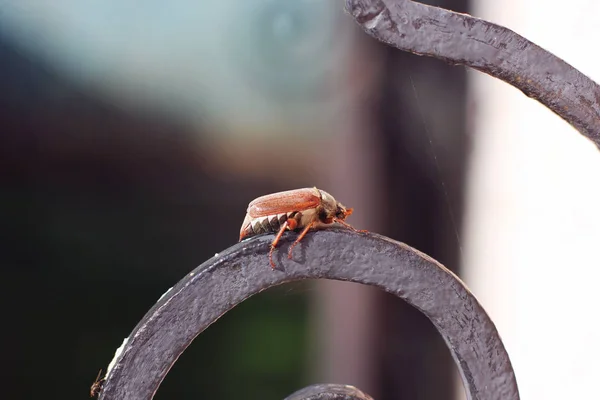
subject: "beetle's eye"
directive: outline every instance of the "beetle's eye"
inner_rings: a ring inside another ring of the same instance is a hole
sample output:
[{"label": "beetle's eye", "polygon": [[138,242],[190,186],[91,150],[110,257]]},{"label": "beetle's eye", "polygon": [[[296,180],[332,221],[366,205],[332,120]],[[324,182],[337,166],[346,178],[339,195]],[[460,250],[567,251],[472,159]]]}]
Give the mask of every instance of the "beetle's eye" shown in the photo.
[{"label": "beetle's eye", "polygon": [[327,218],[327,214],[325,210],[323,209],[321,209],[318,214],[320,219],[323,220],[325,220]]}]

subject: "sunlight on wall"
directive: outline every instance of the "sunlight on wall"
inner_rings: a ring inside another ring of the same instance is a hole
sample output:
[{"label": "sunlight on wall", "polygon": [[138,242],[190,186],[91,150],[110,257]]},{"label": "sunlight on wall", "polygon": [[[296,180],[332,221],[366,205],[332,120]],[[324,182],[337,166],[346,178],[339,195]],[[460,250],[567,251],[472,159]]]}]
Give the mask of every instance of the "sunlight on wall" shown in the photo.
[{"label": "sunlight on wall", "polygon": [[[465,240],[464,279],[491,315],[511,356],[522,399],[590,399],[597,396],[597,378],[600,374],[600,353],[597,282],[600,277],[600,153],[595,146],[549,110],[507,84],[477,72],[470,72],[470,115],[474,140],[474,152],[470,168]],[[595,50],[600,32],[600,3],[589,0],[576,0],[571,2],[534,0],[501,2],[486,0],[475,2],[471,14],[508,27],[562,58],[596,81],[600,83],[600,54]]]}]

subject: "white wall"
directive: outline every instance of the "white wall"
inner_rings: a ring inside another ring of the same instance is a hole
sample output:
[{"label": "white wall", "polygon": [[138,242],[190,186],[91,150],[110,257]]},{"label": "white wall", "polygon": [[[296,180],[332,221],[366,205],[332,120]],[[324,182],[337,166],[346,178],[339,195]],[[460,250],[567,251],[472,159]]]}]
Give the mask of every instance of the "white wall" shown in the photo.
[{"label": "white wall", "polygon": [[[464,256],[464,279],[495,321],[513,362],[522,398],[530,400],[600,399],[596,380],[600,377],[600,217],[600,152],[570,126],[543,106],[507,84],[472,70],[469,75],[471,100],[469,118],[473,121],[474,151],[470,168]],[[568,2],[552,0],[476,0],[471,14],[508,27],[562,58],[600,83],[600,2],[593,0],[573,0]]]}]

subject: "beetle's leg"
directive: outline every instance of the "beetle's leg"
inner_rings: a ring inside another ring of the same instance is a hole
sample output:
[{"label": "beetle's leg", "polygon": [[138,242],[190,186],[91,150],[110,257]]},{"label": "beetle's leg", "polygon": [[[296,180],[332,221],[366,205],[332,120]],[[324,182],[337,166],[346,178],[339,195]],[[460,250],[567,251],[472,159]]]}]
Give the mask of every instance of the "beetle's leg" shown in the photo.
[{"label": "beetle's leg", "polygon": [[289,231],[290,230],[295,230],[297,227],[298,223],[296,219],[290,218],[286,221],[287,223]]},{"label": "beetle's leg", "polygon": [[272,257],[274,250],[286,229],[294,230],[297,226],[297,221],[294,219],[290,218],[283,223],[275,238],[271,244],[271,248],[269,254],[269,258],[272,269],[275,269],[275,265],[273,261]]},{"label": "beetle's leg", "polygon": [[313,221],[307,225],[301,233],[296,240],[290,247],[288,253],[288,259],[292,259],[292,251],[295,246],[300,242],[314,224],[315,222]]},{"label": "beetle's leg", "polygon": [[358,230],[346,222],[340,219],[334,218],[334,221],[356,232],[363,233],[368,233],[368,231],[366,230]]}]

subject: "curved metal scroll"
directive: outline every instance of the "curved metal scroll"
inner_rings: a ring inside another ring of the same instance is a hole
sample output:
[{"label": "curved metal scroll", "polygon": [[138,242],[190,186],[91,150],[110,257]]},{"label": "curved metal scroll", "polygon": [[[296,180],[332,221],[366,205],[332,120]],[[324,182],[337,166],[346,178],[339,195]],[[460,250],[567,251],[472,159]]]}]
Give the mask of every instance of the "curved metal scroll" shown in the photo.
[{"label": "curved metal scroll", "polygon": [[274,255],[278,270],[272,270],[267,257],[273,235],[259,236],[235,245],[196,268],[163,296],[134,329],[108,373],[99,399],[106,400],[142,400],[151,399],[170,368],[195,337],[226,312],[249,297],[271,287],[293,281],[320,278],[356,282],[378,287],[403,299],[418,309],[430,319],[444,338],[458,366],[469,399],[492,400],[518,400],[519,396],[516,381],[508,355],[493,323],[473,295],[453,273],[431,258],[406,245],[376,234],[361,234],[342,229],[329,229],[310,233],[295,249],[293,261],[287,259],[287,249],[295,235],[285,235]]},{"label": "curved metal scroll", "polygon": [[600,147],[600,86],[566,62],[507,28],[471,16],[426,5],[409,0],[346,0],[346,9],[369,35],[398,49],[420,55],[432,56],[450,63],[466,65],[500,79],[519,89],[526,95],[539,101],[573,126]]}]

